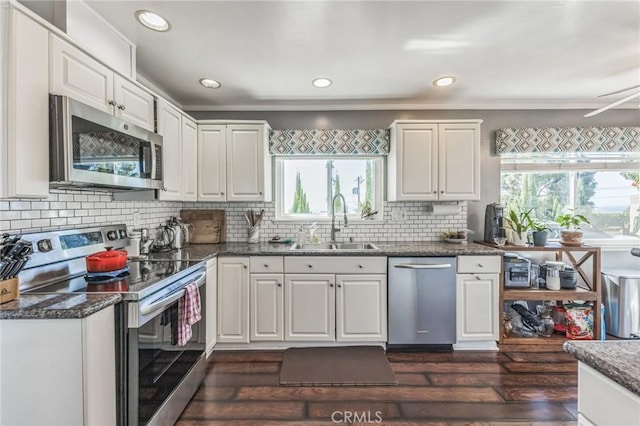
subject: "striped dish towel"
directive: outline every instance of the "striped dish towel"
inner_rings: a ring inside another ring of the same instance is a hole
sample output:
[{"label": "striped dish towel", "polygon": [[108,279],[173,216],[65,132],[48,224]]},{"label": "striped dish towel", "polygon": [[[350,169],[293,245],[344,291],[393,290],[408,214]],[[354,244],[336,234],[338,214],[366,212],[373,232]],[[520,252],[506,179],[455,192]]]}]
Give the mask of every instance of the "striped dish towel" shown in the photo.
[{"label": "striped dish towel", "polygon": [[189,284],[185,288],[185,293],[183,297],[178,300],[178,346],[184,346],[192,338],[192,330],[191,326],[201,320],[201,302],[197,283],[194,282]]}]

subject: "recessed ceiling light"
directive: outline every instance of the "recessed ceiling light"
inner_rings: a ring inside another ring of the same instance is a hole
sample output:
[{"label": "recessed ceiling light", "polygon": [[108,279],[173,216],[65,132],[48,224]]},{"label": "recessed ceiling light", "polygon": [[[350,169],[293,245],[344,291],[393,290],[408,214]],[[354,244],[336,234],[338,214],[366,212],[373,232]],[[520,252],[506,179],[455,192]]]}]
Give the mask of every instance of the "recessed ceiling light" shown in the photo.
[{"label": "recessed ceiling light", "polygon": [[324,88],[329,87],[332,83],[332,81],[330,79],[326,78],[317,78],[312,81],[312,83],[313,85],[318,88]]},{"label": "recessed ceiling light", "polygon": [[439,87],[445,87],[451,85],[456,82],[456,78],[453,76],[443,76],[433,81],[433,85]]},{"label": "recessed ceiling light", "polygon": [[207,78],[203,78],[199,80],[199,81],[201,85],[207,88],[216,89],[221,87],[221,83],[213,79]]},{"label": "recessed ceiling light", "polygon": [[168,21],[164,18],[158,14],[150,11],[144,10],[138,10],[135,14],[140,23],[146,27],[153,30],[162,32],[170,30],[170,25]]}]

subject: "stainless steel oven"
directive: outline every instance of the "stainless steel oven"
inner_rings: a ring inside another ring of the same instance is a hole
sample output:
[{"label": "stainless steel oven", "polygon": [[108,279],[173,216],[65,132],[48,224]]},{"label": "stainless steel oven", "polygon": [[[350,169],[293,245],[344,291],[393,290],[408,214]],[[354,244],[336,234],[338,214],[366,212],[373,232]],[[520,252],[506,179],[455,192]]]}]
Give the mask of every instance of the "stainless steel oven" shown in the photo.
[{"label": "stainless steel oven", "polygon": [[127,353],[120,356],[127,356],[127,380],[119,390],[120,395],[128,393],[127,399],[128,425],[166,425],[174,423],[197,389],[205,376],[206,321],[206,312],[203,312],[202,319],[192,326],[192,338],[181,347],[178,341],[179,314],[178,303],[185,293],[184,286],[194,282],[198,285],[200,299],[204,305],[206,298],[205,280],[206,271],[203,267],[173,282],[161,291],[140,300],[127,303],[128,328]]},{"label": "stainless steel oven", "polygon": [[[178,252],[127,261],[128,275],[99,282],[87,281],[85,256],[103,250],[105,246],[124,247],[129,245],[125,224],[100,227],[25,234],[21,237],[31,242],[34,250],[25,270],[20,273],[21,293],[77,293],[94,292],[103,293],[118,292],[124,299],[115,306],[116,364],[116,409],[118,425],[167,425],[175,422],[205,377],[206,317],[206,268],[204,262],[189,260]],[[192,337],[182,346],[176,340],[176,328],[179,324],[177,307],[185,292],[185,287],[191,283],[197,283],[201,305],[201,320],[191,325]]]}]

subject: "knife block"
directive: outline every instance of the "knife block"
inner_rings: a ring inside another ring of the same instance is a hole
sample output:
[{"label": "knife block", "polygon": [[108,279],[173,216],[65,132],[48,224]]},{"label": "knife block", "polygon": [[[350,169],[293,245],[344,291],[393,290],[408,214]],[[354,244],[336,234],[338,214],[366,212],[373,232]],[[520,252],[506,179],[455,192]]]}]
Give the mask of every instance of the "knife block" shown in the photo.
[{"label": "knife block", "polygon": [[17,277],[12,279],[4,280],[0,281],[0,304],[13,300],[17,298],[19,294],[19,280]]}]

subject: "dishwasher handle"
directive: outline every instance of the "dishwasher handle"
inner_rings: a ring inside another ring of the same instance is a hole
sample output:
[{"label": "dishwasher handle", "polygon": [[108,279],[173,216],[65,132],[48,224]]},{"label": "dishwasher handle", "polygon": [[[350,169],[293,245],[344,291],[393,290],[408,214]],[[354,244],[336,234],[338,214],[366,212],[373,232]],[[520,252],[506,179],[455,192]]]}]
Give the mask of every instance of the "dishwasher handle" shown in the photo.
[{"label": "dishwasher handle", "polygon": [[394,265],[395,268],[414,269],[445,269],[453,267],[448,263],[440,263],[424,264],[402,263]]}]

